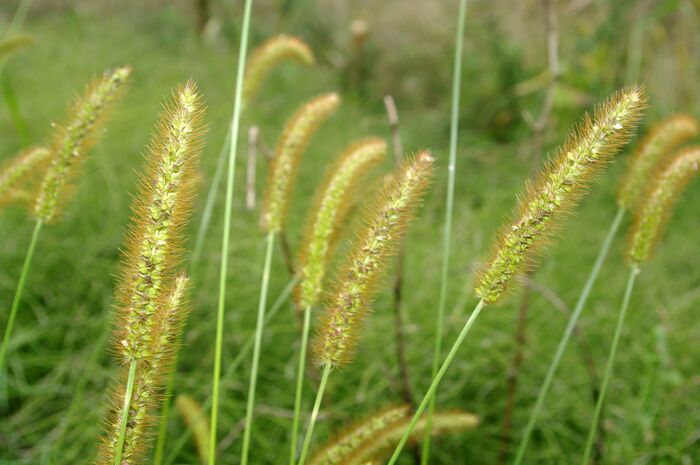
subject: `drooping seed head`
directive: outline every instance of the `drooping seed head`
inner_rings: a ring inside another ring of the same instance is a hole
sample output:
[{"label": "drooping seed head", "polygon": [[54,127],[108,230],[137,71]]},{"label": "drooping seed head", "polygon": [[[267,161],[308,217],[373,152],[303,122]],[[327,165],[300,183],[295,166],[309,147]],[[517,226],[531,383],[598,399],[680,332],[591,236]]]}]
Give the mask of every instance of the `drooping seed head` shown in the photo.
[{"label": "drooping seed head", "polygon": [[667,118],[653,126],[646,137],[642,140],[634,154],[621,184],[618,196],[618,205],[623,208],[632,208],[636,206],[648,183],[652,173],[664,157],[671,155],[671,151],[679,145],[696,136],[700,130],[698,123],[693,117],[687,115],[679,114]]},{"label": "drooping seed head", "polygon": [[363,174],[380,161],[386,155],[386,142],[377,138],[369,138],[347,148],[327,172],[325,180],[318,189],[315,202],[308,220],[298,263],[301,274],[301,282],[297,290],[297,301],[300,308],[305,308],[316,304],[323,288],[323,282],[334,241],[340,227],[345,222],[352,196]]},{"label": "drooping seed head", "polygon": [[354,424],[339,434],[331,440],[311,458],[309,465],[338,465],[343,464],[354,451],[360,448],[369,440],[390,426],[409,418],[410,408],[408,405],[401,405],[382,410]]},{"label": "drooping seed head", "polygon": [[315,98],[301,107],[287,124],[278,142],[273,160],[270,165],[261,220],[261,227],[268,232],[279,232],[283,227],[289,202],[292,192],[302,154],[306,148],[311,137],[318,128],[336,109],[340,102],[340,97],[334,93],[329,93]]},{"label": "drooping seed head", "polygon": [[39,176],[41,174],[50,154],[49,150],[43,147],[35,147],[22,152],[15,157],[5,162],[0,169],[0,207],[26,196],[30,188],[28,181]]},{"label": "drooping seed head", "polygon": [[[189,310],[186,301],[186,297],[189,286],[189,279],[183,274],[176,278],[169,292],[161,299],[150,336],[147,340],[149,357],[138,361],[128,416],[123,449],[123,463],[141,463],[146,454],[150,435],[149,429],[153,422],[153,413],[160,404],[165,383],[172,369],[175,354],[179,348],[182,328]],[[97,464],[102,465],[113,465],[117,446],[122,415],[125,390],[123,381],[116,390],[112,400],[112,410],[107,435],[104,439]],[[126,379],[127,367],[122,367],[122,380]]]},{"label": "drooping seed head", "polygon": [[208,416],[199,403],[191,397],[185,394],[181,394],[177,396],[175,404],[178,411],[183,418],[185,423],[192,431],[193,438],[201,463],[205,464],[208,463],[208,443],[210,438]]},{"label": "drooping seed head", "polygon": [[278,35],[269,39],[253,51],[246,67],[246,71],[243,84],[243,100],[246,104],[253,99],[257,91],[273,67],[280,62],[287,60],[294,61],[309,66],[315,63],[314,56],[309,46],[304,42],[298,38],[284,35]]},{"label": "drooping seed head", "polygon": [[627,255],[631,264],[638,268],[649,259],[657,242],[662,235],[666,225],[674,209],[680,194],[685,188],[692,178],[696,176],[700,167],[700,147],[693,147],[684,150],[673,156],[667,165],[655,178],[645,194],[641,199],[639,209],[631,233]]},{"label": "drooping seed head", "polygon": [[551,233],[552,223],[574,204],[586,190],[592,179],[622,146],[628,142],[639,121],[645,106],[644,89],[634,86],[618,91],[596,110],[592,119],[587,115],[569,136],[565,144],[559,148],[556,156],[539,175],[534,185],[528,184],[524,195],[519,202],[515,220],[504,228],[495,242],[490,263],[477,279],[476,294],[487,303],[494,303],[500,300],[509,287],[514,275],[522,271],[531,261],[533,256]]},{"label": "drooping seed head", "polygon": [[432,177],[434,160],[429,152],[424,151],[407,160],[395,170],[394,180],[374,198],[374,206],[367,211],[365,225],[358,233],[344,265],[340,268],[334,290],[322,316],[314,343],[314,354],[319,365],[337,367],[347,362],[355,348],[359,330],[370,305],[375,285],[385,272],[388,258],[394,254],[417,205],[421,200]]},{"label": "drooping seed head", "polygon": [[3,60],[17,50],[21,48],[29,46],[34,43],[34,39],[31,35],[20,34],[5,39],[0,41],[0,60]]},{"label": "drooping seed head", "polygon": [[[385,463],[388,456],[397,446],[410,423],[411,418],[405,418],[389,425],[375,434],[351,452],[343,463],[345,465],[364,465],[376,459],[380,463]],[[432,417],[430,433],[433,437],[453,433],[463,433],[477,427],[479,423],[479,418],[470,412],[458,410],[449,410],[451,411],[435,412]],[[414,443],[424,437],[428,420],[423,416],[417,423],[410,436],[410,441]]]},{"label": "drooping seed head", "polygon": [[40,221],[48,223],[56,220],[61,208],[70,197],[71,183],[85,159],[88,151],[96,142],[107,111],[124,86],[131,72],[130,67],[122,67],[105,72],[103,76],[94,80],[74,106],[65,124],[56,126],[52,137],[51,154],[49,165],[40,187],[34,206],[34,215]]},{"label": "drooping seed head", "polygon": [[165,290],[172,279],[175,268],[179,264],[182,244],[182,231],[189,220],[194,186],[197,180],[196,171],[201,151],[201,123],[203,108],[194,83],[189,82],[174,92],[172,102],[165,107],[151,142],[147,158],[148,167],[139,184],[139,192],[135,199],[133,207],[133,223],[128,232],[117,296],[121,317],[117,347],[124,363],[134,360],[148,359],[151,355],[149,340]]}]

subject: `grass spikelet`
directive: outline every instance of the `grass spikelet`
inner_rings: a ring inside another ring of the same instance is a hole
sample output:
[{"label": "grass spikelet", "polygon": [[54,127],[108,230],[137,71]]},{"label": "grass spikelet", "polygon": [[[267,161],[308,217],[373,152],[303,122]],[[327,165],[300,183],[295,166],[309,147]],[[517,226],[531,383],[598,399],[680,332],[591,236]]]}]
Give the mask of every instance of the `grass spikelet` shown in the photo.
[{"label": "grass spikelet", "polygon": [[105,114],[111,103],[123,88],[131,72],[130,67],[123,67],[105,72],[103,76],[92,81],[83,95],[74,106],[65,124],[56,126],[51,147],[51,160],[39,190],[34,207],[34,214],[39,221],[49,223],[56,220],[62,206],[69,197],[69,184],[77,174],[78,169],[84,160],[87,152],[98,139],[98,130],[105,118]]},{"label": "grass spikelet", "polygon": [[494,251],[488,266],[478,278],[475,293],[487,304],[498,302],[508,289],[514,275],[522,271],[531,261],[534,255],[551,233],[552,222],[573,205],[586,190],[592,179],[621,147],[628,142],[638,123],[645,105],[644,89],[633,85],[615,93],[602,105],[596,109],[592,118],[586,115],[558,150],[557,154],[539,175],[534,185],[527,184],[524,196],[519,201],[515,221],[502,230],[495,243]]},{"label": "grass spikelet", "polygon": [[410,410],[409,405],[401,405],[382,410],[354,424],[331,440],[310,459],[309,465],[338,465],[344,462],[352,452],[386,428],[407,418]]},{"label": "grass spikelet", "polygon": [[296,37],[284,35],[277,35],[267,40],[253,51],[247,65],[243,86],[243,99],[244,103],[250,102],[254,97],[257,91],[273,67],[279,63],[286,60],[293,61],[309,66],[315,63],[314,55],[309,46],[304,42]]},{"label": "grass spikelet", "polygon": [[343,152],[333,166],[327,171],[326,178],[317,191],[315,205],[307,223],[305,237],[298,261],[302,277],[302,281],[297,289],[297,300],[300,308],[315,305],[322,291],[327,262],[330,256],[335,236],[346,218],[352,195],[362,176],[386,155],[386,142],[377,138],[369,138],[351,146]]},{"label": "grass spikelet", "polygon": [[320,365],[337,367],[347,362],[354,349],[360,326],[368,309],[375,284],[386,270],[386,261],[394,252],[417,205],[420,201],[432,177],[434,160],[429,152],[424,151],[407,160],[395,171],[394,180],[375,197],[373,207],[367,212],[365,225],[356,238],[350,254],[338,274],[335,289],[322,317],[314,344],[315,358]]},{"label": "grass spikelet", "polygon": [[203,109],[194,83],[189,82],[175,90],[171,103],[165,106],[149,149],[146,171],[139,182],[139,192],[132,207],[133,223],[128,232],[117,295],[119,318],[117,325],[115,348],[120,362],[129,366],[129,372],[114,398],[114,407],[98,463],[102,465],[139,462],[145,452],[152,409],[156,406],[163,384],[173,360],[187,308],[183,302],[188,282],[186,276],[174,277],[175,268],[180,261],[182,237],[182,230],[189,220],[194,186],[196,179],[195,172],[201,150],[201,121]]},{"label": "grass spikelet", "polygon": [[184,394],[179,394],[176,399],[175,404],[178,411],[183,418],[185,423],[193,431],[193,437],[199,457],[202,463],[207,463],[208,459],[208,451],[209,431],[208,418],[201,406],[196,400],[189,396]]},{"label": "grass spikelet", "polygon": [[270,166],[261,221],[261,225],[266,232],[280,232],[283,226],[296,175],[301,157],[312,135],[320,125],[324,121],[335,111],[340,102],[340,97],[335,93],[328,93],[315,98],[301,107],[287,124],[278,142],[273,160]]},{"label": "grass spikelet", "polygon": [[0,170],[0,207],[4,206],[25,195],[28,190],[27,181],[40,173],[50,154],[49,150],[43,147],[36,147],[24,151],[15,157],[5,162]]},{"label": "grass spikelet", "polygon": [[695,146],[682,151],[674,156],[660,174],[656,178],[640,201],[640,207],[631,231],[628,253],[628,260],[637,268],[649,259],[657,242],[661,236],[677,202],[678,197],[693,177],[697,175],[700,164],[700,147]]},{"label": "grass spikelet", "polygon": [[34,43],[34,39],[31,35],[19,34],[0,41],[0,61],[13,53],[18,49],[30,46]]},{"label": "grass spikelet", "polygon": [[[398,443],[405,432],[410,422],[410,418],[404,418],[377,432],[351,453],[343,463],[345,465],[364,465],[371,462],[386,463],[385,459]],[[432,417],[430,435],[435,436],[453,433],[460,433],[474,429],[479,423],[479,418],[471,413],[459,410],[450,410],[452,411],[435,412]],[[415,443],[422,438],[426,431],[427,420],[424,418],[419,420],[409,439]]]},{"label": "grass spikelet", "polygon": [[618,196],[618,206],[628,209],[635,207],[644,191],[650,176],[655,168],[664,157],[670,155],[669,152],[682,143],[696,136],[700,130],[698,123],[692,116],[677,114],[669,117],[653,126],[646,137],[642,141],[634,154],[630,164],[622,181]]}]

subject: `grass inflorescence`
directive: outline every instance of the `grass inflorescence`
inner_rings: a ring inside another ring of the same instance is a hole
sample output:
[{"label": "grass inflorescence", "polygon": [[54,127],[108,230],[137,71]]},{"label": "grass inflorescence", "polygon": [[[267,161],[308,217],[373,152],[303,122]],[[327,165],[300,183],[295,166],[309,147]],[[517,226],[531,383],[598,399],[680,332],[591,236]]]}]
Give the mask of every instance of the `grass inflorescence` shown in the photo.
[{"label": "grass inflorescence", "polygon": [[0,208],[19,199],[27,198],[31,189],[30,180],[38,178],[42,173],[51,151],[44,147],[35,147],[24,151],[15,157],[5,162],[0,169]]}]

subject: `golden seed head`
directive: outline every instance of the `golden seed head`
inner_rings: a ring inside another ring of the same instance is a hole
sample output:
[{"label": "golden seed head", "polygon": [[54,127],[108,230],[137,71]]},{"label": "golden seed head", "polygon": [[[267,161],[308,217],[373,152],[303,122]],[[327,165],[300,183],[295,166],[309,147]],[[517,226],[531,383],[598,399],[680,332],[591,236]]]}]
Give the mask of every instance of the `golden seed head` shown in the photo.
[{"label": "golden seed head", "polygon": [[292,192],[301,157],[307,146],[310,139],[322,122],[332,115],[340,103],[340,97],[334,93],[328,93],[315,98],[301,107],[287,124],[278,142],[273,160],[270,165],[261,220],[261,227],[268,232],[279,232],[283,227],[289,202]]},{"label": "golden seed head", "polygon": [[368,138],[351,146],[343,152],[335,163],[327,172],[325,180],[318,189],[315,203],[307,222],[305,238],[302,242],[299,260],[299,267],[301,274],[301,281],[297,291],[297,301],[300,308],[305,308],[316,304],[322,292],[326,268],[338,231],[345,221],[353,195],[363,175],[386,155],[386,142],[378,138]]},{"label": "golden seed head", "polygon": [[185,423],[192,431],[193,437],[201,463],[205,464],[208,463],[208,444],[210,436],[209,431],[209,419],[199,403],[191,397],[185,394],[181,394],[177,396],[175,404],[178,411],[183,418]]},{"label": "golden seed head", "polygon": [[78,100],[71,112],[65,124],[56,126],[51,147],[51,159],[34,204],[34,216],[41,221],[47,223],[57,220],[61,207],[68,201],[71,181],[77,176],[77,171],[84,161],[88,151],[97,142],[99,129],[112,102],[123,88],[131,72],[131,68],[123,67],[105,72],[103,76],[94,80],[88,87],[83,97]]},{"label": "golden seed head", "polygon": [[651,257],[655,245],[661,236],[677,202],[678,197],[690,181],[697,175],[700,164],[700,147],[693,147],[681,151],[673,156],[662,171],[654,178],[645,194],[641,197],[639,208],[631,232],[629,246],[627,254],[629,262],[634,266],[638,268]]},{"label": "golden seed head", "polygon": [[44,147],[35,147],[24,151],[15,157],[5,162],[0,169],[0,207],[4,206],[17,200],[26,198],[31,189],[30,182],[36,178],[41,174],[50,155],[49,150]]},{"label": "golden seed head", "polygon": [[358,233],[346,261],[338,273],[335,288],[321,318],[320,325],[314,343],[315,358],[320,365],[340,366],[348,361],[355,347],[360,327],[368,310],[376,283],[384,275],[387,258],[393,255],[403,235],[417,205],[421,200],[432,177],[434,160],[429,152],[425,151],[406,160],[395,172],[393,181],[374,198],[374,206],[367,212],[365,225]]},{"label": "golden seed head", "polygon": [[273,67],[279,63],[286,60],[294,61],[309,66],[313,65],[315,61],[313,53],[308,45],[297,37],[282,35],[278,35],[269,39],[253,51],[246,67],[246,71],[243,83],[243,101],[248,104],[254,97],[257,91]]},{"label": "golden seed head", "polygon": [[696,136],[700,130],[698,123],[695,118],[687,115],[679,114],[669,117],[653,126],[649,132],[636,149],[621,184],[618,196],[618,205],[623,208],[632,208],[637,205],[640,197],[643,193],[655,168],[661,163],[663,158],[670,155],[674,148]]},{"label": "golden seed head", "polygon": [[486,303],[494,303],[500,300],[508,289],[514,275],[520,272],[532,261],[532,257],[551,233],[552,223],[585,192],[592,179],[621,147],[628,142],[639,121],[645,106],[644,90],[636,86],[621,90],[612,96],[601,106],[597,108],[592,119],[587,115],[569,136],[565,144],[559,148],[556,156],[539,175],[534,185],[527,184],[525,194],[519,202],[515,220],[504,228],[495,242],[490,262],[477,280],[475,292]]}]

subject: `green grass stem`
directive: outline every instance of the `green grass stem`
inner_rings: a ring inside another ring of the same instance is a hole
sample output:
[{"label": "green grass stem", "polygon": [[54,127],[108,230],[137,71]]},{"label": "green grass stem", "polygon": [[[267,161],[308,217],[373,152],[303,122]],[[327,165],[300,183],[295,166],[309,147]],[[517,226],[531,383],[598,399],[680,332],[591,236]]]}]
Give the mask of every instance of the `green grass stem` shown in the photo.
[{"label": "green grass stem", "polygon": [[308,454],[313,432],[317,419],[331,369],[331,364],[325,364],[317,394],[310,419],[309,425],[306,432],[298,465],[304,465],[306,458]]},{"label": "green grass stem", "polygon": [[297,444],[303,387],[304,381],[306,360],[307,356],[307,348],[310,329],[310,322],[311,306],[305,308],[304,312],[301,344],[300,348],[297,374],[293,422],[291,439],[290,458],[290,465],[294,465],[296,458]]},{"label": "green grass stem", "polygon": [[132,360],[130,363],[125,393],[121,419],[120,420],[120,426],[119,435],[116,446],[116,450],[114,462],[114,465],[121,465],[121,462],[129,415],[131,400],[135,379],[137,364],[137,360]]}]

